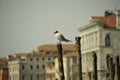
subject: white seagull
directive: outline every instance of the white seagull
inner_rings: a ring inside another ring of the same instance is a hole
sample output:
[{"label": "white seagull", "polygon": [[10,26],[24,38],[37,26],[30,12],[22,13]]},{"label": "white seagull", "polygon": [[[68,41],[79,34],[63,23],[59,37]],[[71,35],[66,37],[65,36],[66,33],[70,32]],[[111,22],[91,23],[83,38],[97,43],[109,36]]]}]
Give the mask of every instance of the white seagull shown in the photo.
[{"label": "white seagull", "polygon": [[72,41],[65,38],[63,34],[62,36],[61,32],[60,34],[59,31],[55,31],[54,33],[57,38],[61,44],[62,41],[67,42],[72,42]]}]

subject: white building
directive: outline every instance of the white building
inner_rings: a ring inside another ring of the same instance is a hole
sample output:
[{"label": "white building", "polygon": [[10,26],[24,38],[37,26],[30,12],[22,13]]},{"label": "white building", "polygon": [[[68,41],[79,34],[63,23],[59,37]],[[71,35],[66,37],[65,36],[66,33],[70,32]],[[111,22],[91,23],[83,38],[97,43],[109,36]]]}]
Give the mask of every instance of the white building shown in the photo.
[{"label": "white building", "polygon": [[[17,54],[9,56],[8,61],[9,59],[8,63],[9,73],[9,80],[51,80],[55,78],[55,71],[45,71],[49,69],[49,68],[54,69],[54,60],[56,56],[57,58],[57,46],[52,44],[50,45],[43,45],[36,48],[37,49],[30,53],[25,53]],[[63,45],[64,53],[73,52],[75,52],[75,46],[72,44],[68,44],[70,45]],[[51,75],[52,72],[52,77]]]},{"label": "white building", "polygon": [[[93,69],[92,62],[92,52],[95,51],[97,55],[98,75],[98,80],[104,80],[106,77],[106,55],[109,54],[112,56],[119,55],[120,55],[120,10],[116,10],[118,11],[114,11],[116,12],[114,13],[107,11],[105,12],[105,16],[94,16],[90,17],[90,23],[84,26],[81,26],[79,29],[81,38],[81,42],[82,58],[82,64],[83,62],[82,66],[83,74],[87,72],[91,72],[93,70],[92,67]],[[89,80],[87,75],[85,76],[83,80]],[[91,77],[90,75],[89,77]]]},{"label": "white building", "polygon": [[53,61],[51,61],[52,59],[51,60],[47,59],[46,60],[47,56],[45,59],[45,56],[41,55],[31,54],[26,55],[24,58],[18,58],[16,57],[11,60],[8,62],[9,72],[9,79],[12,80],[38,80],[42,79],[40,80],[45,80],[46,69],[45,68],[47,64],[48,63]]}]

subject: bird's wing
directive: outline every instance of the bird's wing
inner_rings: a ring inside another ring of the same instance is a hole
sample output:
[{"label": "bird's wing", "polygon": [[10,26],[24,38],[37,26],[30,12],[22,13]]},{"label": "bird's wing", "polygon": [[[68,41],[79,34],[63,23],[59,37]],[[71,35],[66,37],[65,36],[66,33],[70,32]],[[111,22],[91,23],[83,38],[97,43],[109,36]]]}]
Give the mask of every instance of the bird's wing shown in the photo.
[{"label": "bird's wing", "polygon": [[60,33],[59,38],[62,42],[63,41],[67,39],[61,34]]},{"label": "bird's wing", "polygon": [[66,39],[61,33],[60,37],[61,39],[59,40],[67,42],[71,42],[73,41]]}]

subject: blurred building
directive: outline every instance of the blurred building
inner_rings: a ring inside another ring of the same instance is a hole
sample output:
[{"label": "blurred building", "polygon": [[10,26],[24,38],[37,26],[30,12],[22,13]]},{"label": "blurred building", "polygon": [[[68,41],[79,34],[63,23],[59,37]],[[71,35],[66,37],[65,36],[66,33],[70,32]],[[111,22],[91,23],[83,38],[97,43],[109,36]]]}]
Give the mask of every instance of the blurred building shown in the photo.
[{"label": "blurred building", "polygon": [[54,65],[52,66],[53,65],[49,66],[46,68],[46,80],[55,80],[55,66]]},{"label": "blurred building", "polygon": [[[9,62],[8,60],[9,74],[9,80],[53,80],[55,79],[55,75],[54,66],[55,65],[54,61],[57,56],[57,49],[56,45],[50,44],[52,45],[43,45],[36,48],[33,52],[29,53],[22,53],[18,54],[18,53],[14,55],[10,55],[8,58]],[[71,44],[69,45],[63,45],[64,51],[65,54],[71,52],[75,52],[75,46]]]},{"label": "blurred building", "polygon": [[9,72],[8,74],[8,68],[7,59],[5,58],[0,58],[0,80],[8,80],[8,76]]},{"label": "blurred building", "polygon": [[[82,69],[84,77],[87,80],[91,80],[92,72],[93,68],[92,63],[92,52],[95,51],[97,55],[98,75],[98,80],[105,80],[106,78],[106,70],[107,66],[106,61],[106,57],[108,54],[113,57],[116,55],[120,55],[120,35],[119,37],[120,33],[120,10],[116,10],[115,12],[107,11],[105,12],[105,16],[94,16],[90,17],[90,23],[84,26],[82,26],[79,28],[81,39],[81,43],[82,59]],[[87,74],[85,73],[89,73],[89,75]]]}]

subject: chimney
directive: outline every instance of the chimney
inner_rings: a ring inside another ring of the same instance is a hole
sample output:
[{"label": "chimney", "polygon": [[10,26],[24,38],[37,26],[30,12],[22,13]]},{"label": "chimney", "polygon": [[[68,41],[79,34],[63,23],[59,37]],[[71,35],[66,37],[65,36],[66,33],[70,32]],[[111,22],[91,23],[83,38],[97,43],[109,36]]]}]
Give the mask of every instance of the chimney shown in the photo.
[{"label": "chimney", "polygon": [[12,55],[8,55],[7,58],[8,59],[12,58],[14,56]]},{"label": "chimney", "polygon": [[116,28],[119,29],[120,29],[120,10],[116,10],[115,12],[116,16]]},{"label": "chimney", "polygon": [[105,17],[106,17],[113,14],[113,13],[107,10],[106,12],[105,10]]}]

